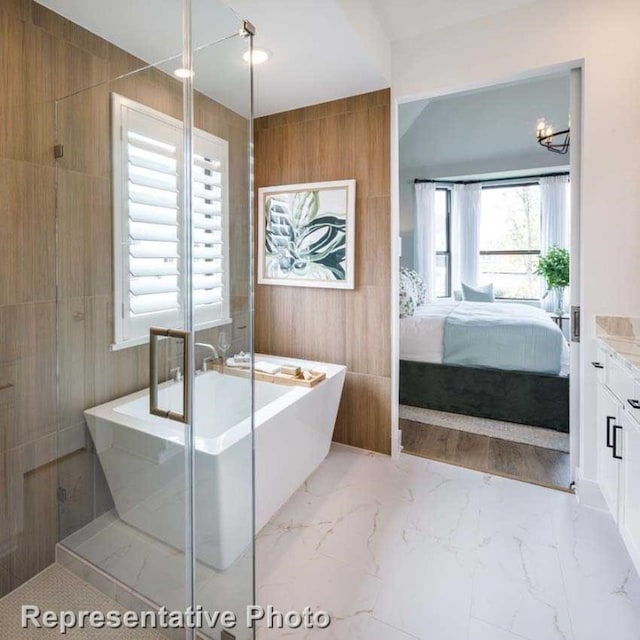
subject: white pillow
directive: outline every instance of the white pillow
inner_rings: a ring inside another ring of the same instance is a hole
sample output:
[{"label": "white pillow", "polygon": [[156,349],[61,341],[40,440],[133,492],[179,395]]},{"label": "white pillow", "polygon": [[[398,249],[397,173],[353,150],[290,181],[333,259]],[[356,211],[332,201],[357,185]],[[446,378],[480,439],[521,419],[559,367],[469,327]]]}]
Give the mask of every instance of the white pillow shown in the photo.
[{"label": "white pillow", "polygon": [[475,287],[462,283],[462,288],[464,300],[476,302],[495,302],[493,287],[493,283]]},{"label": "white pillow", "polygon": [[400,318],[410,317],[414,315],[416,307],[416,295],[413,281],[407,274],[401,271],[400,276],[399,303],[400,301]]},{"label": "white pillow", "polygon": [[417,271],[409,269],[402,268],[401,273],[403,273],[412,281],[416,306],[421,306],[426,301],[426,286],[424,280]]}]

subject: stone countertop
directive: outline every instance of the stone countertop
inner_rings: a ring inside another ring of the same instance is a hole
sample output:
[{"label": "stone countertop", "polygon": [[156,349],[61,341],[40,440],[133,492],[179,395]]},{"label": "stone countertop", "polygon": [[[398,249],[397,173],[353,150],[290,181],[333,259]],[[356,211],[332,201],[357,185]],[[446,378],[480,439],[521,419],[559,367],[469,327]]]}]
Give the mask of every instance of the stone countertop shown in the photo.
[{"label": "stone countertop", "polygon": [[640,376],[640,318],[619,316],[596,316],[596,337],[604,347],[615,354],[635,370],[634,375]]},{"label": "stone countertop", "polygon": [[636,370],[636,374],[640,376],[640,339],[620,336],[599,336],[598,339],[609,349],[630,365]]}]

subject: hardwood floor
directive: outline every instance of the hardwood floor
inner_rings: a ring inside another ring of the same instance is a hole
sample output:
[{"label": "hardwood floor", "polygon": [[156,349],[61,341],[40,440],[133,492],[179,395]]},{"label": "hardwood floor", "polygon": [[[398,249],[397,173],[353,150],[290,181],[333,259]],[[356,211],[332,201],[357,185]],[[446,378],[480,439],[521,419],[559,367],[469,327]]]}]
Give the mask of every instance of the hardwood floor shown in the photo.
[{"label": "hardwood floor", "polygon": [[570,477],[570,465],[568,453],[457,430],[401,419],[402,442],[405,452],[423,457],[506,477],[569,491]]}]

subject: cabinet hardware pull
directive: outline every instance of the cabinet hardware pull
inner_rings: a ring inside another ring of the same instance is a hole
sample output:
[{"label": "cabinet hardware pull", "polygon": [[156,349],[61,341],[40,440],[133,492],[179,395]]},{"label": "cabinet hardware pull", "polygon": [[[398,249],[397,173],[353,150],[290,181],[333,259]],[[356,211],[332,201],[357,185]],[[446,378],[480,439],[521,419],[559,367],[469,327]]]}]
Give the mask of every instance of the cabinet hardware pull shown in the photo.
[{"label": "cabinet hardware pull", "polygon": [[592,362],[592,364],[595,368],[600,369],[604,369],[604,365],[598,362]]},{"label": "cabinet hardware pull", "polygon": [[618,425],[613,425],[613,449],[612,454],[615,459],[621,460],[623,459],[622,455],[618,455],[617,452],[617,430],[623,431],[622,430],[622,426]]},{"label": "cabinet hardware pull", "polygon": [[627,401],[630,406],[635,409],[640,409],[640,401],[639,401],[635,399],[628,399]]},{"label": "cabinet hardware pull", "polygon": [[615,416],[607,416],[606,421],[606,446],[609,448],[613,448],[613,443],[611,437],[611,423],[615,420]]}]

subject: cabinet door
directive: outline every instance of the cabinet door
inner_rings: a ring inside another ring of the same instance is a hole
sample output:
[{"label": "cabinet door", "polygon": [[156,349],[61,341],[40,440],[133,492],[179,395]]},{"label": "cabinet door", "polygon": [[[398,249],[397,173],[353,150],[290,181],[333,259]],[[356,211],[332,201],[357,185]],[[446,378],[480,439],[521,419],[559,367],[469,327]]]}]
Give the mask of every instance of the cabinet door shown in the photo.
[{"label": "cabinet door", "polygon": [[622,450],[617,451],[624,457],[621,468],[622,482],[620,513],[620,530],[636,569],[640,572],[640,426],[632,417],[626,416],[623,423],[623,443]]},{"label": "cabinet door", "polygon": [[[618,521],[618,515],[619,478],[620,460],[614,458],[613,441],[615,425],[620,427],[623,412],[620,404],[607,388],[599,383],[598,387],[597,436],[598,458],[598,482],[606,502],[614,518]],[[620,429],[618,428],[616,433],[620,434]],[[620,441],[617,448],[621,447]]]},{"label": "cabinet door", "polygon": [[609,368],[610,360],[610,352],[601,344],[597,344],[595,350],[596,360],[592,364],[597,369],[597,381],[607,386],[608,382],[608,377],[607,373]]}]

